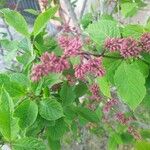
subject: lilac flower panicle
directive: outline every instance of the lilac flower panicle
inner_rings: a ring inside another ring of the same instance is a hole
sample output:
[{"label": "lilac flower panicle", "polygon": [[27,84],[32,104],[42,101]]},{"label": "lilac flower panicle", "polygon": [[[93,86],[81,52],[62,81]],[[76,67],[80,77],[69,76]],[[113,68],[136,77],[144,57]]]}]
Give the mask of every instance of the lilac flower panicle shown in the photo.
[{"label": "lilac flower panicle", "polygon": [[70,68],[69,62],[64,58],[62,58],[64,57],[60,58],[58,62],[55,64],[55,68],[54,72],[58,73],[68,69]]},{"label": "lilac flower panicle", "polygon": [[68,47],[69,45],[69,41],[70,39],[68,35],[62,35],[58,37],[58,43],[62,49],[64,49]]},{"label": "lilac flower panicle", "polygon": [[129,119],[125,117],[124,113],[120,112],[119,111],[116,115],[116,119],[122,124],[128,124],[129,120]]},{"label": "lilac flower panicle", "polygon": [[139,47],[139,43],[135,40],[131,38],[124,38],[122,44],[120,51],[120,54],[125,58],[131,57],[135,57],[139,56],[139,55],[142,50],[142,49],[143,48]]},{"label": "lilac flower panicle", "polygon": [[69,56],[77,56],[75,55],[79,54],[80,51],[82,47],[82,43],[79,37],[75,37],[71,39],[70,38],[68,46],[64,49],[64,55]]},{"label": "lilac flower panicle", "polygon": [[44,72],[44,68],[43,65],[39,64],[35,65],[34,65],[32,69],[31,78],[32,81],[36,81],[41,80],[39,79],[43,76]]},{"label": "lilac flower panicle", "polygon": [[69,63],[65,57],[59,57],[61,58],[57,57],[54,53],[50,53],[46,52],[41,56],[40,61],[41,59],[41,64],[36,64],[38,65],[33,66],[31,74],[31,78],[33,81],[37,81],[41,79],[42,76],[45,76],[49,74],[50,73],[59,73],[70,68],[70,64]]},{"label": "lilac flower panicle", "polygon": [[80,64],[80,65],[75,66],[75,76],[77,79],[81,79],[81,80],[85,79],[85,75],[87,71],[86,70],[84,66],[85,65]]},{"label": "lilac flower panicle", "polygon": [[93,95],[89,98],[95,100],[100,100],[101,96],[100,95],[100,90],[99,86],[95,83],[90,86],[90,91],[92,94]]},{"label": "lilac flower panicle", "polygon": [[111,109],[112,107],[118,104],[118,101],[115,99],[109,99],[111,100],[107,102],[103,108],[103,112],[106,113],[108,113]]},{"label": "lilac flower panicle", "polygon": [[123,39],[119,38],[108,38],[107,40],[106,38],[105,44],[105,48],[109,49],[111,52],[117,51],[117,50],[121,49],[122,45]]},{"label": "lilac flower panicle", "polygon": [[79,79],[85,79],[85,76],[89,74],[91,74],[95,76],[95,77],[99,76],[103,76],[105,73],[105,71],[102,65],[102,58],[89,58],[91,59],[87,60],[88,61],[75,67],[75,77]]},{"label": "lilac flower panicle", "polygon": [[110,38],[106,40],[105,43],[105,48],[109,49],[112,52],[117,51],[121,52],[120,53],[124,58],[135,57],[139,56],[142,50],[142,49],[139,45],[139,43],[135,40],[131,38]]},{"label": "lilac flower panicle", "polygon": [[140,40],[143,50],[150,53],[150,33],[146,33],[142,35]]},{"label": "lilac flower panicle", "polygon": [[140,133],[139,133],[131,126],[128,127],[128,132],[137,140],[141,140],[141,137]]},{"label": "lilac flower panicle", "polygon": [[64,55],[67,56],[76,56],[80,51],[82,47],[82,43],[81,39],[77,36],[75,37],[71,37],[64,35],[60,36],[58,39],[58,43],[60,46],[64,51]]}]

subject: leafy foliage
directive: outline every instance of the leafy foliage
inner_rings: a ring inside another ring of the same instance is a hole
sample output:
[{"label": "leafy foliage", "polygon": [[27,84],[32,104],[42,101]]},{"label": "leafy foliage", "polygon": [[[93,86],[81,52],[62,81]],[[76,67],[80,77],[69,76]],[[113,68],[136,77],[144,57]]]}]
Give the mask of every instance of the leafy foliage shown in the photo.
[{"label": "leafy foliage", "polygon": [[[31,10],[25,10],[31,13],[34,13],[37,17],[35,21],[32,33],[30,33],[26,21],[20,13],[14,10],[2,9],[0,11],[7,24],[13,28],[22,35],[19,40],[8,40],[7,37],[0,39],[0,43],[2,47],[7,53],[7,62],[15,59],[19,67],[13,70],[13,65],[10,70],[0,74],[0,143],[9,143],[13,150],[60,150],[65,133],[70,138],[81,141],[82,133],[83,128],[99,136],[103,136],[104,131],[108,138],[107,150],[116,150],[119,145],[130,144],[138,150],[148,150],[150,146],[148,142],[150,138],[146,123],[149,121],[150,78],[149,72],[150,60],[150,43],[149,22],[144,26],[137,24],[132,24],[124,25],[114,19],[112,15],[104,14],[95,18],[95,14],[89,13],[84,16],[81,20],[81,24],[83,28],[80,34],[78,30],[67,25],[61,26],[61,31],[55,37],[51,37],[47,32],[46,27],[50,19],[56,19],[55,14],[59,7],[54,7],[48,8],[41,14]],[[135,0],[135,2],[128,0],[122,0],[118,7],[124,17],[131,17],[137,13],[138,9],[145,5],[141,0]]]}]

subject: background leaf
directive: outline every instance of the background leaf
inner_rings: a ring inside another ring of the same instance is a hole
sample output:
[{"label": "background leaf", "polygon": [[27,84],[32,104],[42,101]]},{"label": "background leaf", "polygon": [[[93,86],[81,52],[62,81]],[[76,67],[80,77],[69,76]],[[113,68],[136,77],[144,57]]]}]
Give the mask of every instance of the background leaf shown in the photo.
[{"label": "background leaf", "polygon": [[134,2],[129,3],[131,2],[128,2],[121,4],[121,11],[123,16],[126,17],[131,17],[135,15],[137,13],[138,9],[138,4]]}]

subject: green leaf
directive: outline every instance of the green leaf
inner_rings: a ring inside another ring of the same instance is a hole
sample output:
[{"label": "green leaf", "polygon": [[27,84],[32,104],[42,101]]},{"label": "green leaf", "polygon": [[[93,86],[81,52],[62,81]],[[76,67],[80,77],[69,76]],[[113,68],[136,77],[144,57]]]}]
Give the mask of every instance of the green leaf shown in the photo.
[{"label": "green leaf", "polygon": [[[109,82],[114,83],[114,78],[115,72],[121,63],[123,61],[120,59],[106,58],[103,59],[103,64],[106,70],[106,76]],[[109,54],[109,56],[115,56],[113,57],[117,56],[115,57],[119,56],[114,54]]]},{"label": "green leaf", "polygon": [[99,121],[99,119],[96,113],[95,112],[90,110],[90,109],[82,107],[78,107],[77,109],[77,113],[81,116],[87,120],[91,122],[98,123]]},{"label": "green leaf", "polygon": [[57,119],[54,126],[50,126],[48,129],[48,134],[50,138],[54,140],[58,140],[61,139],[67,130],[68,128],[66,122],[65,123],[64,118],[62,118],[58,120]]},{"label": "green leaf", "polygon": [[87,86],[84,82],[79,82],[79,85],[78,83],[76,87],[75,88],[75,93],[77,98],[78,96],[78,98],[84,95],[84,93],[85,95],[88,89]]},{"label": "green leaf", "polygon": [[74,87],[70,86],[67,82],[64,82],[60,92],[60,96],[62,100],[63,106],[65,106],[69,105],[74,102],[74,101],[76,97],[74,90]]},{"label": "green leaf", "polygon": [[14,107],[13,102],[11,98],[7,92],[3,87],[1,92],[0,99],[0,131],[6,140],[10,141],[16,138],[19,130],[18,121],[19,120],[13,117]]},{"label": "green leaf", "polygon": [[142,55],[145,61],[150,64],[150,55],[147,53],[143,53]]},{"label": "green leaf", "polygon": [[29,35],[28,27],[27,23],[22,15],[16,11],[8,9],[2,9],[1,12],[3,13],[7,23],[15,29],[15,30],[23,35],[28,37]]},{"label": "green leaf", "polygon": [[146,93],[146,89],[144,85],[145,83],[145,79],[142,73],[132,65],[125,63],[127,62],[122,62],[122,63],[118,68],[116,71],[114,78],[115,83],[118,91],[118,93],[121,97],[124,102],[127,103],[132,110],[136,110],[135,109],[142,101]]},{"label": "green leaf", "polygon": [[39,108],[39,112],[40,114],[44,119],[52,121],[52,120],[56,120],[64,116],[63,113],[63,109],[60,103],[58,102],[54,99],[44,99],[46,100],[42,100],[40,103]]},{"label": "green leaf", "polygon": [[38,113],[38,107],[36,103],[32,101],[28,100],[25,101],[21,104],[19,105],[15,111],[15,114],[14,115],[19,118],[19,126],[23,129],[24,129],[32,125],[35,121],[37,117]]},{"label": "green leaf", "polygon": [[12,98],[16,98],[21,97],[25,95],[26,89],[19,84],[15,82],[11,82],[8,84],[4,85],[4,86]]},{"label": "green leaf", "polygon": [[30,85],[30,81],[28,77],[22,73],[12,73],[10,76],[10,80],[15,82],[18,83],[26,88],[28,88]]},{"label": "green leaf", "polygon": [[39,15],[35,21],[34,26],[34,32],[33,30],[34,33],[35,38],[45,27],[46,25],[49,21],[55,14],[58,8],[59,7],[53,7],[55,8],[50,8],[48,9],[44,12]]},{"label": "green leaf", "polygon": [[27,137],[25,138],[19,139],[19,140],[12,144],[13,150],[46,150],[46,147],[42,141],[38,139],[30,137],[31,138]]},{"label": "green leaf", "polygon": [[61,150],[61,147],[60,140],[52,140],[49,136],[48,138],[48,143],[51,150]]},{"label": "green leaf", "polygon": [[24,9],[24,11],[36,16],[40,14],[39,13],[37,10],[31,9]]},{"label": "green leaf", "polygon": [[85,14],[81,20],[81,23],[84,29],[88,27],[88,25],[92,23],[93,18],[92,13],[89,13]]},{"label": "green leaf", "polygon": [[123,28],[123,32],[122,30],[123,37],[132,37],[136,39],[139,39],[141,36],[145,31],[144,27],[141,25],[127,25]]},{"label": "green leaf", "polygon": [[146,77],[148,77],[149,73],[149,67],[146,63],[141,60],[137,59],[139,60],[135,60],[131,65],[133,65],[133,67],[134,67],[138,70]]},{"label": "green leaf", "polygon": [[134,16],[137,12],[138,11],[138,7],[137,3],[133,2],[129,3],[131,2],[129,2],[121,4],[121,11],[123,16],[126,17],[130,17]]},{"label": "green leaf", "polygon": [[105,77],[101,77],[97,78],[98,83],[101,91],[104,95],[110,98],[111,97],[110,88],[109,82],[107,80],[106,75]]},{"label": "green leaf", "polygon": [[145,141],[139,141],[137,142],[136,142],[135,146],[135,150],[150,150],[150,143]]},{"label": "green leaf", "polygon": [[111,137],[110,137],[108,141],[108,150],[116,150],[117,148],[117,144],[115,140]]},{"label": "green leaf", "polygon": [[93,41],[99,45],[102,46],[106,38],[113,37],[120,37],[120,30],[115,21],[107,20],[101,20],[95,23],[91,24],[90,24],[86,30],[86,31],[90,36]]},{"label": "green leaf", "polygon": [[11,81],[9,76],[5,74],[0,74],[0,85],[3,85],[4,87],[5,88],[12,98],[17,98],[22,96],[25,95],[26,91],[26,88],[19,83],[12,81]]},{"label": "green leaf", "polygon": [[46,128],[44,127],[49,127],[51,125],[55,125],[55,121],[48,121],[43,118],[39,115],[38,115],[36,120],[30,127],[26,129],[26,136],[27,136],[31,137],[29,136],[36,137],[37,137],[38,134],[42,132],[40,131],[44,131],[42,130]]},{"label": "green leaf", "polygon": [[52,73],[50,74],[44,78],[43,88],[44,87],[48,86],[50,88],[54,85],[59,83],[63,81],[60,79],[61,74],[57,74],[59,73],[55,74],[57,73]]}]

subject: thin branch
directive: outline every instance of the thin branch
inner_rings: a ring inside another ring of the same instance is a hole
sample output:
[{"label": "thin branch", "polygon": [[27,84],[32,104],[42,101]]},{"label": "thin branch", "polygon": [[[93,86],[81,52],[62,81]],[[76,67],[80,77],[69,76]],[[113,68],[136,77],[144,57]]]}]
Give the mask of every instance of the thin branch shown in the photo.
[{"label": "thin branch", "polygon": [[84,0],[81,11],[80,16],[80,20],[81,20],[85,11],[86,6],[87,2],[87,0]]},{"label": "thin branch", "polygon": [[123,59],[123,57],[111,56],[103,54],[106,52],[104,51],[100,54],[95,54],[88,52],[83,52],[79,54],[81,55],[85,55],[98,57],[102,57],[114,59]]},{"label": "thin branch", "polygon": [[78,22],[78,20],[73,8],[69,0],[64,0],[64,2],[67,8],[69,15],[70,16],[75,27],[77,27],[78,30],[81,31],[80,26]]},{"label": "thin branch", "polygon": [[18,8],[21,0],[18,0],[16,6],[14,10],[17,11]]},{"label": "thin branch", "polygon": [[5,27],[10,38],[10,40],[13,40],[13,37],[9,28],[9,27],[6,22],[4,18],[2,18],[3,21],[5,25]]}]

